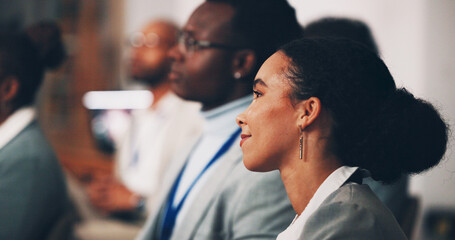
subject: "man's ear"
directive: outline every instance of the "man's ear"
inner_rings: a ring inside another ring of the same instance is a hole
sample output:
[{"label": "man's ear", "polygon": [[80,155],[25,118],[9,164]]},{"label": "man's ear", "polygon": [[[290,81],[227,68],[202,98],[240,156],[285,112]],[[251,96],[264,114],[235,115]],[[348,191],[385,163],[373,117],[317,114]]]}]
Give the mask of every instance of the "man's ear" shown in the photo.
[{"label": "man's ear", "polygon": [[245,49],[246,50],[241,50],[237,51],[234,53],[232,69],[232,73],[235,79],[240,79],[251,74],[255,74],[253,72],[256,65],[256,61],[257,61],[255,53],[251,50]]},{"label": "man's ear", "polygon": [[11,76],[4,78],[0,84],[0,100],[3,102],[9,102],[17,96],[19,88],[19,82],[16,77],[12,76]]},{"label": "man's ear", "polygon": [[296,105],[296,109],[298,116],[297,123],[301,130],[303,130],[315,122],[316,119],[320,116],[321,112],[321,104],[320,100],[316,97],[311,97],[301,102]]}]

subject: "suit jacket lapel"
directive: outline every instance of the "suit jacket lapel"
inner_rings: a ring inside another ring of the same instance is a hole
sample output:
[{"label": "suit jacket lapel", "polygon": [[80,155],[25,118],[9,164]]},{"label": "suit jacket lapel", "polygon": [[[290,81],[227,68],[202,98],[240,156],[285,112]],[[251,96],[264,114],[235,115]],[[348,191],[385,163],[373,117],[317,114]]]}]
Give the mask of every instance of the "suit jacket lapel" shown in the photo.
[{"label": "suit jacket lapel", "polygon": [[159,199],[160,206],[164,205],[163,204],[167,199],[169,192],[174,184],[176,179],[182,170],[183,167],[187,161],[190,154],[194,147],[197,143],[201,135],[198,135],[198,136],[194,138],[188,148],[181,152],[183,153],[174,159],[166,170],[166,172],[165,176],[163,180],[163,187],[161,193],[162,193]]},{"label": "suit jacket lapel", "polygon": [[195,231],[200,224],[203,217],[207,212],[215,197],[221,189],[220,187],[223,181],[242,158],[242,153],[238,145],[234,143],[226,154],[219,159],[219,165],[215,168],[216,173],[211,173],[209,180],[205,182],[203,187],[191,203],[190,209],[191,212],[186,214],[183,219],[183,223],[178,231],[173,234],[172,239],[191,239],[195,233]]},{"label": "suit jacket lapel", "polygon": [[186,162],[186,160],[201,136],[201,133],[192,139],[188,145],[188,148],[184,149],[177,157],[173,159],[166,171],[163,178],[163,185],[157,197],[157,208],[153,209],[152,214],[151,212],[152,219],[149,219],[145,225],[145,232],[139,235],[138,239],[150,239],[158,234],[157,230],[160,230],[161,226],[161,220],[162,214],[166,205],[169,193],[178,175],[181,171]]}]

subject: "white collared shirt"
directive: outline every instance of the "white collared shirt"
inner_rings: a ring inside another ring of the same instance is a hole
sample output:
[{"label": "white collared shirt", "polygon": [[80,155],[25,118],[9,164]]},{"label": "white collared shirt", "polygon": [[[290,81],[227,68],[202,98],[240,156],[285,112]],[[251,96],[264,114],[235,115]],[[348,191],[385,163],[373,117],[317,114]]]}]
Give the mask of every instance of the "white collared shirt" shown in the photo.
[{"label": "white collared shirt", "polygon": [[0,126],[0,150],[7,144],[15,137],[27,126],[35,119],[36,114],[36,110],[32,107],[23,107],[17,110],[4,121]]},{"label": "white collared shirt", "polygon": [[153,108],[141,109],[133,110],[130,117],[129,127],[124,137],[117,143],[119,148],[116,155],[116,168],[117,174],[121,181],[129,190],[146,198],[146,210],[150,210],[155,207],[156,201],[156,194],[162,183],[164,169],[168,167],[172,159],[179,150],[182,147],[191,139],[202,130],[203,119],[200,115],[200,104],[183,100],[171,92],[167,92]]},{"label": "white collared shirt", "polygon": [[296,216],[290,226],[284,231],[278,235],[277,240],[304,240],[303,232],[306,222],[311,215],[316,211],[325,199],[343,185],[349,178],[359,167],[352,167],[342,166],[330,174],[319,187],[300,216],[298,215]]}]

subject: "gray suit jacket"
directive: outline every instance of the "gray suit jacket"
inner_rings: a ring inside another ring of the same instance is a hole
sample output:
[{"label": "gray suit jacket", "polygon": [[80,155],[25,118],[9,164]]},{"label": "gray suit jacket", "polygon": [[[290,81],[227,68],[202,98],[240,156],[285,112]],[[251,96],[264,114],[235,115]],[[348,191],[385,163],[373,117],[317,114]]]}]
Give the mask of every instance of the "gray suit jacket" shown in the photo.
[{"label": "gray suit jacket", "polygon": [[64,212],[67,202],[66,188],[61,168],[53,152],[42,133],[36,121],[30,124],[6,145],[0,151],[0,239],[7,239],[11,240],[22,239],[44,239],[47,235],[58,219]]},{"label": "gray suit jacket", "polygon": [[304,240],[345,239],[364,239],[373,240],[380,239],[395,240],[407,239],[393,215],[376,196],[367,185],[361,185],[350,183],[343,186],[329,196],[321,205],[310,217],[307,221],[304,228]]},{"label": "gray suit jacket", "polygon": [[[287,196],[278,171],[267,173],[254,173],[247,170],[243,165],[241,148],[235,143],[220,160],[220,164],[205,185],[191,204],[190,210],[186,214],[180,228],[174,230],[172,240],[204,239],[208,240],[229,239],[273,239],[290,224],[295,214]],[[159,200],[160,206],[155,213],[151,214],[145,226],[137,239],[158,239],[162,217],[170,189],[188,156],[190,148],[170,166],[161,196]]]}]

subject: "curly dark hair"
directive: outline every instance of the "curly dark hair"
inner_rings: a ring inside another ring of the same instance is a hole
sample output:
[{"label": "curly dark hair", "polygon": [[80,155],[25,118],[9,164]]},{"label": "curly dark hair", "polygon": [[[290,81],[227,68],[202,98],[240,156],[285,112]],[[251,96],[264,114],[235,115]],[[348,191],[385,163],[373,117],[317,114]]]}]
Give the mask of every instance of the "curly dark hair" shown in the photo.
[{"label": "curly dark hair", "polygon": [[65,53],[59,28],[54,22],[41,22],[28,28],[25,32],[10,34],[4,33],[0,35],[0,76],[4,77],[11,76],[15,76],[20,84],[17,95],[13,100],[13,108],[16,109],[33,103],[36,95],[42,82],[45,69],[51,69],[55,68],[61,64],[65,57]]},{"label": "curly dark hair", "polygon": [[256,69],[252,72],[256,73],[259,68],[266,59],[270,56],[282,45],[298,38],[302,37],[302,29],[297,20],[294,8],[285,0],[206,0],[206,2],[215,2],[228,4],[234,8],[235,12],[231,23],[232,30],[239,35],[243,45],[247,46],[255,51],[257,59]]},{"label": "curly dark hair", "polygon": [[331,140],[331,149],[344,165],[361,167],[370,171],[374,179],[388,183],[395,181],[403,174],[418,173],[438,164],[446,150],[448,135],[448,127],[437,111],[430,103],[416,98],[404,88],[397,89],[394,80],[383,61],[372,51],[360,44],[346,39],[336,39],[313,38],[296,40],[282,47],[281,51],[291,59],[291,65],[288,70],[288,77],[293,91],[290,97],[295,100],[303,100],[313,96],[319,98],[323,107],[331,114],[333,121]]}]

